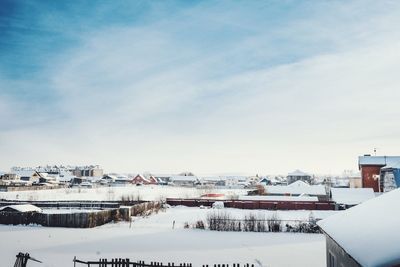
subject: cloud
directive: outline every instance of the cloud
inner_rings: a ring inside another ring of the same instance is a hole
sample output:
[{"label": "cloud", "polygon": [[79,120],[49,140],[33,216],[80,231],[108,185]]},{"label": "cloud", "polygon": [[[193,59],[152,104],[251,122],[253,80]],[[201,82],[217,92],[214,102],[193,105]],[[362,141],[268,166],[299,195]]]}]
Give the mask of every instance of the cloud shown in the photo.
[{"label": "cloud", "polygon": [[[376,146],[384,148],[385,153],[397,153],[394,148],[400,145],[394,137],[400,130],[392,121],[398,114],[395,101],[399,96],[398,85],[400,37],[394,26],[398,24],[398,5],[364,4],[360,2],[340,2],[311,5],[278,4],[266,5],[261,2],[249,5],[221,3],[206,3],[187,7],[171,6],[176,12],[166,14],[163,8],[153,12],[154,16],[142,23],[119,23],[83,31],[71,47],[58,49],[59,54],[48,61],[40,76],[51,98],[40,102],[19,99],[11,94],[0,98],[4,104],[0,119],[4,127],[15,129],[1,132],[0,146],[5,149],[12,149],[17,156],[4,160],[3,166],[24,163],[97,163],[112,171],[177,171],[188,169],[198,172],[283,172],[298,168],[318,172],[339,172],[345,168],[356,168],[356,156]],[[40,151],[34,160],[27,151]],[[19,112],[11,111],[11,106],[19,106]],[[18,121],[23,127],[18,127],[11,121]]]}]

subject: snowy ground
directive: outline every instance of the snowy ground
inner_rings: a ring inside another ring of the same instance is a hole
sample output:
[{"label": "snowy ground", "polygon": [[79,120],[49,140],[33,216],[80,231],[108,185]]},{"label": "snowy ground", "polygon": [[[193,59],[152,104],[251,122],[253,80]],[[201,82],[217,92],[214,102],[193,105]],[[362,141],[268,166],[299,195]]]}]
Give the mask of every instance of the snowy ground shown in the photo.
[{"label": "snowy ground", "polygon": [[106,201],[119,200],[123,197],[129,197],[135,199],[139,198],[142,200],[160,200],[168,197],[173,198],[186,198],[199,197],[204,194],[212,192],[213,193],[223,193],[227,196],[245,195],[248,191],[241,189],[200,189],[184,187],[160,186],[140,186],[130,185],[132,186],[108,187],[102,187],[89,189],[87,188],[74,188],[58,189],[44,190],[26,191],[4,192],[0,192],[0,199],[15,200],[28,200],[32,201],[41,200],[95,200],[97,201],[102,200]]},{"label": "snowy ground", "polygon": [[[100,258],[122,257],[137,260],[169,262],[192,262],[194,267],[202,264],[227,263],[253,263],[257,266],[325,266],[325,240],[322,234],[266,233],[228,232],[216,232],[204,230],[182,229],[185,222],[191,223],[204,218],[210,210],[196,208],[176,207],[146,218],[135,218],[131,226],[127,223],[110,224],[90,229],[51,228],[32,226],[0,226],[0,256],[3,266],[12,266],[18,252],[28,252],[34,257],[43,261],[42,265],[31,262],[29,266],[50,266],[54,267],[73,266],[72,261],[74,256],[84,260],[94,260]],[[308,218],[309,211],[283,211],[278,214],[283,219]],[[243,216],[248,210],[227,209],[227,211]],[[323,217],[329,216],[333,212],[314,211]],[[171,228],[175,219],[175,229]]]}]

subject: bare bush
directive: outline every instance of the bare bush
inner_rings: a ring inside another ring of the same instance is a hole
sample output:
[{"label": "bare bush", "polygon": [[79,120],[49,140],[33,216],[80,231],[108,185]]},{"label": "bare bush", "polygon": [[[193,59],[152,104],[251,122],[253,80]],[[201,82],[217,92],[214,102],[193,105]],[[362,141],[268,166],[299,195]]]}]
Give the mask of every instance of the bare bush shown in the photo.
[{"label": "bare bush", "polygon": [[201,220],[199,220],[195,223],[194,228],[199,229],[205,229],[205,225],[203,221]]},{"label": "bare bush", "polygon": [[268,231],[273,232],[281,232],[282,228],[281,225],[281,221],[278,216],[276,212],[274,212],[267,220],[268,227]]}]

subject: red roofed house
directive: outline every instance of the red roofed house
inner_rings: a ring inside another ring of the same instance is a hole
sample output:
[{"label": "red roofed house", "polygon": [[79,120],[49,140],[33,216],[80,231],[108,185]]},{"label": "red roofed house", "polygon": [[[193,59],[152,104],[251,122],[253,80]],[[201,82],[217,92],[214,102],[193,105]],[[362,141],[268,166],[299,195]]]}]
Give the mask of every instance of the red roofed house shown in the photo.
[{"label": "red roofed house", "polygon": [[132,179],[131,183],[138,185],[156,184],[157,184],[157,180],[152,176],[151,176],[148,178],[147,178],[142,175],[138,174]]}]

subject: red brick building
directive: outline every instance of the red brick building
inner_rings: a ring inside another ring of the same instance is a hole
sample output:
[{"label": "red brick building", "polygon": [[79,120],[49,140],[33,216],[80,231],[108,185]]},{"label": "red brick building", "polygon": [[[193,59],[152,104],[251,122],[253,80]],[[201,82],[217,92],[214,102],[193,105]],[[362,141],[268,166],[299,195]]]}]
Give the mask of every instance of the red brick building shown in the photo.
[{"label": "red brick building", "polygon": [[359,169],[361,170],[362,186],[364,188],[373,188],[374,192],[383,192],[382,186],[380,182],[380,176],[381,168],[386,166],[390,166],[399,162],[400,162],[400,156],[377,156],[365,155],[359,157]]}]

